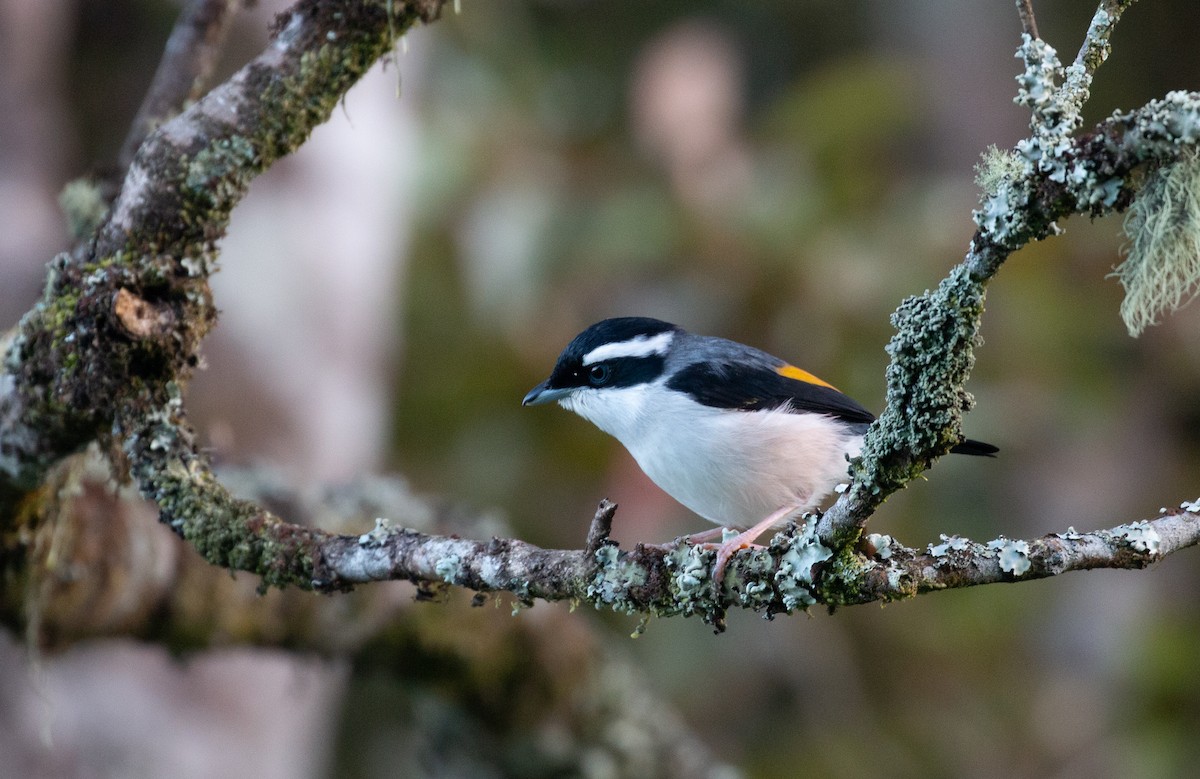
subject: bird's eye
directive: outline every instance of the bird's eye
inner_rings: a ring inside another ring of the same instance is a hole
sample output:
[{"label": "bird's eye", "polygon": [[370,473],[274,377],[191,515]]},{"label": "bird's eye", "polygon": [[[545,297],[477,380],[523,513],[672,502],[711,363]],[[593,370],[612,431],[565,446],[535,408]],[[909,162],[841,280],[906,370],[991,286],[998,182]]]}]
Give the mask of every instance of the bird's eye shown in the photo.
[{"label": "bird's eye", "polygon": [[608,365],[601,363],[592,366],[589,370],[588,375],[590,384],[595,387],[603,386],[608,381],[611,376],[611,369]]}]

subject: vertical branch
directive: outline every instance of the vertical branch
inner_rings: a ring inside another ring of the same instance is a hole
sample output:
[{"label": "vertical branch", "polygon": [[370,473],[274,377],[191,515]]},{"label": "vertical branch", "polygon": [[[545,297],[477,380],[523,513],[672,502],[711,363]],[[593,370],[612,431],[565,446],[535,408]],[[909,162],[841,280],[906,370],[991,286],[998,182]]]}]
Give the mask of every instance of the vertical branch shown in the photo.
[{"label": "vertical branch", "polygon": [[1040,35],[1038,31],[1031,0],[1017,0],[1016,4],[1022,27],[1024,33],[1028,35],[1033,39],[1039,39]]}]

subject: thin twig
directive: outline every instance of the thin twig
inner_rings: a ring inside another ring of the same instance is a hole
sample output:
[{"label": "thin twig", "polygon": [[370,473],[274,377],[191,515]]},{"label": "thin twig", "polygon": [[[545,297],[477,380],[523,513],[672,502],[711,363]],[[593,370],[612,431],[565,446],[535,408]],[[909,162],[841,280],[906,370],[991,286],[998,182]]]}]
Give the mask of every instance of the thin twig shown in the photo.
[{"label": "thin twig", "polygon": [[191,0],[180,16],[168,40],[160,63],[118,156],[119,171],[125,172],[141,143],[156,126],[178,114],[188,102],[199,97],[212,73],[235,11],[241,4],[241,0]]},{"label": "thin twig", "polygon": [[613,519],[618,505],[605,499],[600,502],[590,525],[586,540],[585,549],[589,554],[593,554],[606,544],[611,533]]},{"label": "thin twig", "polygon": [[1109,41],[1117,23],[1123,14],[1136,0],[1102,0],[1091,21],[1084,40],[1072,66],[1066,69],[1066,77],[1061,89],[1065,111],[1077,114],[1090,95],[1090,87],[1095,73],[1107,58],[1111,50]]},{"label": "thin twig", "polygon": [[1040,39],[1031,0],[1017,0],[1016,4],[1024,33],[1029,35],[1032,39]]},{"label": "thin twig", "polygon": [[1110,51],[1109,40],[1113,30],[1123,14],[1137,0],[1103,0],[1094,15],[1082,45],[1074,63],[1082,67],[1090,78],[1098,67],[1104,62]]}]

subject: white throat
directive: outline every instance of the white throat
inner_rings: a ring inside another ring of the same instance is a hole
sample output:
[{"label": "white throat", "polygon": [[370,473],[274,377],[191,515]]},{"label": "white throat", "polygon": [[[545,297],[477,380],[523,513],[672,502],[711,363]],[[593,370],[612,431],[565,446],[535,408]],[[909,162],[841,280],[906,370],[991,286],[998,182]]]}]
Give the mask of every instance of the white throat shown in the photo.
[{"label": "white throat", "polygon": [[632,452],[636,448],[639,438],[645,433],[647,424],[651,419],[648,410],[654,407],[653,398],[665,394],[661,384],[653,383],[628,387],[597,389],[583,387],[560,401],[562,407],[576,413],[602,430],[616,438]]}]

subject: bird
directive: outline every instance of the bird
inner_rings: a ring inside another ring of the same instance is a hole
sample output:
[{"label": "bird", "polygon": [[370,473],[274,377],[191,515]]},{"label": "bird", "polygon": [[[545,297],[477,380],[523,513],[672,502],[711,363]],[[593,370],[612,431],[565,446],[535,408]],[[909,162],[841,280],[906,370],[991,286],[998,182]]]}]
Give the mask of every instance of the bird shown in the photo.
[{"label": "bird", "polygon": [[[818,377],[762,350],[725,338],[691,333],[677,325],[650,317],[620,317],[601,320],[582,331],[563,349],[547,378],[524,395],[523,407],[557,402],[620,441],[651,480],[685,507],[720,527],[688,537],[695,544],[723,537],[723,527],[742,531],[718,545],[713,578],[719,585],[730,557],[772,528],[781,527],[818,506],[848,475],[848,461],[860,454],[864,435],[875,416],[854,400]],[[950,451],[991,457],[999,450],[989,444],[965,438]]]}]

